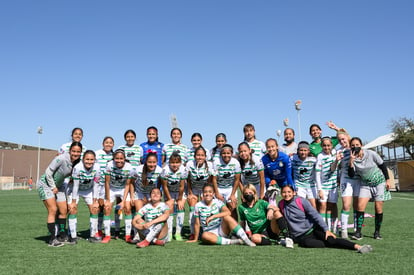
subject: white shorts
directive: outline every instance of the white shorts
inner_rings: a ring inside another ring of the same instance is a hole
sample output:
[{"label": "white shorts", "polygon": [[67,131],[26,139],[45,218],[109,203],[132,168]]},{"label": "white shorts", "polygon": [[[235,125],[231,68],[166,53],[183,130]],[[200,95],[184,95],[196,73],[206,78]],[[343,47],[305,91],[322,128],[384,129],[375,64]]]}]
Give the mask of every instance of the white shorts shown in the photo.
[{"label": "white shorts", "polygon": [[98,188],[98,199],[105,199],[105,186],[103,185],[99,185]]},{"label": "white shorts", "polygon": [[217,227],[208,231],[203,231],[206,232],[207,232],[215,234],[217,236],[223,237],[227,237],[229,236],[225,234],[222,229],[222,226],[221,225]]},{"label": "white shorts", "polygon": [[[93,202],[93,189],[89,190],[82,191],[80,189],[78,192],[78,199],[76,200],[76,204],[80,203],[79,202],[79,199],[80,197],[83,198],[83,199],[87,205],[91,205]],[[72,203],[72,194],[71,194],[67,196],[67,202],[68,204]]]},{"label": "white shorts", "polygon": [[374,200],[375,201],[384,201],[385,185],[385,183],[382,183],[376,186],[369,186],[361,185],[359,195],[360,198],[369,198]]},{"label": "white shorts", "polygon": [[[220,188],[219,186],[218,190],[219,192],[223,197],[226,203],[227,202],[230,200],[230,199],[232,191],[232,188]],[[235,196],[237,199],[237,192],[235,192]]]},{"label": "white shorts", "polygon": [[330,190],[322,190],[324,193],[324,198],[323,200],[319,198],[319,201],[322,202],[337,203],[338,199],[338,195],[337,188]]},{"label": "white shorts", "polygon": [[[123,199],[125,189],[118,189],[110,187],[110,201],[111,203],[115,202],[115,201],[117,197]],[[128,193],[126,200],[126,201],[130,201],[130,196]]]},{"label": "white shorts", "polygon": [[342,197],[357,197],[359,196],[360,188],[360,180],[345,179],[341,179],[340,188]]},{"label": "white shorts", "polygon": [[316,199],[317,197],[316,188],[314,187],[305,188],[303,187],[297,187],[297,195],[306,199]]}]

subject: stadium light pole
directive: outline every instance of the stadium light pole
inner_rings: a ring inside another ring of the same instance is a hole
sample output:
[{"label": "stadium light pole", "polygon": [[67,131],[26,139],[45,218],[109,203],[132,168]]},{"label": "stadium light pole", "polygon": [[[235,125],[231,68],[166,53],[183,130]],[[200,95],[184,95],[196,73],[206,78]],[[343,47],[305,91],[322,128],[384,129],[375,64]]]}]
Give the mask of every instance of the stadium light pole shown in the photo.
[{"label": "stadium light pole", "polygon": [[299,139],[301,141],[302,141],[301,134],[300,116],[300,113],[302,101],[301,100],[297,100],[295,103],[295,109],[297,110],[298,122]]},{"label": "stadium light pole", "polygon": [[37,132],[39,136],[38,137],[38,149],[37,166],[37,174],[36,183],[39,179],[40,162],[40,139],[42,132],[43,134],[43,129],[40,125],[37,129]]}]

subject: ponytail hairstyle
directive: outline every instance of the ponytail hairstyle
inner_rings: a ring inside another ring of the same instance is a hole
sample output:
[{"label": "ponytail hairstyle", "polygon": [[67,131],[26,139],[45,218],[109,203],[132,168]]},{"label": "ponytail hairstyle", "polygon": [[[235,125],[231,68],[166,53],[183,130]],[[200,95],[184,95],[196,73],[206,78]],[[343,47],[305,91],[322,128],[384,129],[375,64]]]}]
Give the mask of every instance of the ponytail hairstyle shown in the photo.
[{"label": "ponytail hairstyle", "polygon": [[206,171],[208,172],[207,154],[207,153],[206,149],[202,146],[200,145],[199,147],[195,149],[194,154],[194,160],[195,158],[195,157],[198,151],[201,151],[199,150],[203,151],[206,156],[206,158],[204,162],[205,168],[206,166]]},{"label": "ponytail hairstyle", "polygon": [[[70,152],[72,148],[76,146],[80,147],[82,153],[82,151],[83,147],[81,143],[79,142],[73,141],[75,142],[72,142],[69,148],[69,152]],[[72,168],[73,167],[80,162],[81,158],[80,156],[79,158],[75,160],[72,164]]]},{"label": "ponytail hairstyle", "polygon": [[[251,129],[254,131],[255,131],[255,128],[253,124],[249,123],[245,124],[243,128],[243,130],[244,134],[246,130]],[[244,136],[244,141],[247,141],[245,134]],[[253,138],[256,139],[256,137],[254,134]]]},{"label": "ponytail hairstyle", "polygon": [[149,131],[150,130],[154,130],[155,131],[157,135],[156,140],[156,142],[159,142],[158,138],[159,140],[158,134],[158,130],[155,126],[151,126],[147,128],[147,135]]},{"label": "ponytail hairstyle", "polygon": [[[225,134],[223,133],[218,133],[216,136],[215,140],[217,141],[217,139],[221,137],[224,138],[224,139],[227,144],[227,139]],[[212,158],[214,158],[214,156],[219,148],[218,148],[217,144],[212,150]]]},{"label": "ponytail hairstyle", "polygon": [[141,180],[143,185],[146,186],[148,185],[148,178],[147,178],[149,171],[147,163],[149,158],[151,157],[155,157],[157,162],[158,162],[157,153],[153,152],[149,152],[143,165],[142,178]]},{"label": "ponytail hairstyle", "polygon": [[[251,166],[254,165],[253,154],[253,149],[252,151],[249,145],[246,141],[241,142],[238,146],[238,149],[239,147],[244,145],[248,147],[250,152],[250,156],[249,163]],[[240,164],[241,169],[243,170],[246,164],[244,160],[241,159],[240,155],[238,155],[238,160]]]}]

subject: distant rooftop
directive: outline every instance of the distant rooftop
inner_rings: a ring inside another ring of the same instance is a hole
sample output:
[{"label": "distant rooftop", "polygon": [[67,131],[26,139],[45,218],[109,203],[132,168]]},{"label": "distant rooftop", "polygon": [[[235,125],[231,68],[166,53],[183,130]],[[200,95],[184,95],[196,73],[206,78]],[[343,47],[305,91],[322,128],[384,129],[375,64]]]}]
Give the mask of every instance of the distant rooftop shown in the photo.
[{"label": "distant rooftop", "polygon": [[[0,149],[11,150],[38,150],[38,147],[36,146],[32,146],[20,144],[14,143],[12,142],[0,141]],[[40,150],[45,151],[54,151],[54,150],[47,148],[42,148],[41,146]]]}]

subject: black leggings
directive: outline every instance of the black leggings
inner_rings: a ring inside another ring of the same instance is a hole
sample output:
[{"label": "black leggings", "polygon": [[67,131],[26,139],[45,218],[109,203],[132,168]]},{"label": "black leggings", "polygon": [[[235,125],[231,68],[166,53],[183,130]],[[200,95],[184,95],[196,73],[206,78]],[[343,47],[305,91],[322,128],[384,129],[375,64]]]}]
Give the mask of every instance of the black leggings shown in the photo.
[{"label": "black leggings", "polygon": [[311,233],[307,235],[303,235],[299,237],[295,238],[295,240],[299,245],[300,247],[311,248],[323,248],[327,247],[334,248],[342,248],[352,250],[354,250],[355,243],[352,242],[345,239],[338,238],[334,238],[330,235],[325,241],[325,233],[321,228],[316,227]]}]

